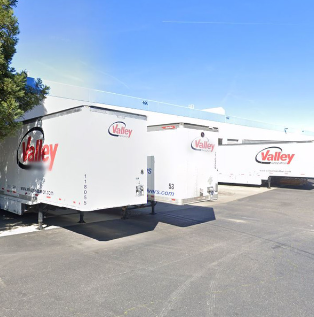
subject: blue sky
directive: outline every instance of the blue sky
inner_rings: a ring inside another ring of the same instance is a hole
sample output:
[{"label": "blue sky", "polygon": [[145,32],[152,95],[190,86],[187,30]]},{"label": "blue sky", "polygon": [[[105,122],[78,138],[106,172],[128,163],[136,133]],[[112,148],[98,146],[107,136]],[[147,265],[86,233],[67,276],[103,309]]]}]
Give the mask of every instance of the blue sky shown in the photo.
[{"label": "blue sky", "polygon": [[48,80],[184,105],[194,104],[196,108],[224,107],[228,115],[314,130],[314,25],[313,18],[314,2],[309,0],[188,0],[161,0],[157,1],[145,0],[59,0],[49,1],[29,0],[20,2],[15,11],[20,23],[20,38],[13,64],[18,70],[26,69],[31,77],[40,77]]}]

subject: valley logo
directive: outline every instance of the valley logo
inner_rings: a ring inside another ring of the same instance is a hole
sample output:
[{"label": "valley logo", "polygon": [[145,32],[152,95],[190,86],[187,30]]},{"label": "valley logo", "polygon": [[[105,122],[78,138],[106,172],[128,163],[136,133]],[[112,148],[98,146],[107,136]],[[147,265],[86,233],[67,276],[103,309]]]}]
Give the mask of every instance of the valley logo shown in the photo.
[{"label": "valley logo", "polygon": [[117,137],[121,137],[130,138],[133,130],[129,129],[126,128],[126,124],[125,123],[121,121],[117,121],[110,125],[110,126],[108,129],[108,133],[112,136]]},{"label": "valley logo", "polygon": [[282,153],[282,148],[278,147],[269,147],[264,149],[257,153],[255,159],[257,163],[266,164],[290,164],[293,159],[295,156],[295,154],[286,154]]},{"label": "valley logo", "polygon": [[191,148],[196,151],[202,151],[209,152],[213,152],[215,145],[210,143],[209,139],[206,137],[204,132],[202,132],[201,135],[201,137],[195,138],[191,143]]},{"label": "valley logo", "polygon": [[44,144],[44,130],[40,127],[34,127],[29,130],[23,137],[18,147],[17,152],[17,163],[20,168],[25,170],[29,170],[33,169],[42,170],[48,168],[50,172],[53,167],[58,147],[58,144]]}]

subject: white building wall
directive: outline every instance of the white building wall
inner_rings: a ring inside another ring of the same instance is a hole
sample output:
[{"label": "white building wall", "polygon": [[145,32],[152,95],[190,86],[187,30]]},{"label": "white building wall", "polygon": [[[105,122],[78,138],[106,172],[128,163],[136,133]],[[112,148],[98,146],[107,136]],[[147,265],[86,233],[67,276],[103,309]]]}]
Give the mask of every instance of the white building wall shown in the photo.
[{"label": "white building wall", "polygon": [[218,138],[222,139],[222,144],[238,142],[242,143],[243,140],[293,141],[302,140],[313,140],[314,136],[308,136],[301,133],[303,131],[291,133],[287,129],[287,132],[273,130],[234,124],[225,123],[194,118],[182,116],[172,115],[143,110],[134,109],[125,107],[89,102],[52,96],[48,96],[43,105],[35,107],[32,111],[26,113],[23,119],[28,119],[52,113],[82,105],[91,105],[123,111],[147,115],[148,121],[148,125],[173,123],[178,122],[182,122],[198,124],[211,126],[219,128]]}]

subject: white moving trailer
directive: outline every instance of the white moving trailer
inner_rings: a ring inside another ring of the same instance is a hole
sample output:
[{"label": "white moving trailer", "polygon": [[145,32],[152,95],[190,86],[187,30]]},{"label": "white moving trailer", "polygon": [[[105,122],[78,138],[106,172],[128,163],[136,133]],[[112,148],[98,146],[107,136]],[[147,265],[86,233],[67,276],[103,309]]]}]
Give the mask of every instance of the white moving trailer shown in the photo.
[{"label": "white moving trailer", "polygon": [[142,204],[147,203],[147,162],[146,141],[147,129],[146,116],[90,106],[81,106],[27,121],[26,120],[16,136],[6,138],[0,145],[0,208],[20,215],[31,206],[42,203],[60,207],[71,208],[83,212],[115,207]]},{"label": "white moving trailer", "polygon": [[314,167],[311,153],[314,153],[314,141],[300,141],[298,142],[286,142],[239,144],[222,145],[218,147],[217,155],[218,169],[218,178],[220,183],[229,183],[244,184],[261,185],[263,181],[268,181],[269,188],[271,177],[311,178],[314,178]]},{"label": "white moving trailer", "polygon": [[218,129],[198,125],[182,123],[176,123],[172,124],[149,126],[148,129],[148,175],[147,192],[149,201],[157,201],[171,203],[181,205],[186,203],[204,200],[217,199],[218,195],[218,178],[216,166],[216,152],[218,140]]}]

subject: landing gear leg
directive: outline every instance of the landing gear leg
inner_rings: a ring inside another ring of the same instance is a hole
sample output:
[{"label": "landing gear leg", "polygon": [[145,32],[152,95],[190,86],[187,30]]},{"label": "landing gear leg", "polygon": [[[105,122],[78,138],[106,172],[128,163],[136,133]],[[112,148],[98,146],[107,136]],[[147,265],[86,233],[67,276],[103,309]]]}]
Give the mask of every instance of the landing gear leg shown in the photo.
[{"label": "landing gear leg", "polygon": [[127,207],[122,207],[122,215],[121,219],[128,219],[128,207],[126,206]]},{"label": "landing gear leg", "polygon": [[268,180],[268,189],[271,189],[271,178],[269,175]]},{"label": "landing gear leg", "polygon": [[49,208],[50,207],[44,204],[40,204],[36,206],[38,211],[38,230],[43,230],[43,226],[44,216],[47,211],[48,211]]},{"label": "landing gear leg", "polygon": [[78,223],[85,223],[84,218],[84,212],[82,211],[80,211],[80,218]]},{"label": "landing gear leg", "polygon": [[41,230],[43,229],[43,222],[44,214],[43,210],[40,209],[38,212],[38,229]]},{"label": "landing gear leg", "polygon": [[155,215],[156,214],[155,209],[155,205],[156,207],[157,202],[151,201],[151,209],[152,207],[151,215]]}]

